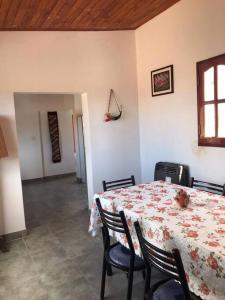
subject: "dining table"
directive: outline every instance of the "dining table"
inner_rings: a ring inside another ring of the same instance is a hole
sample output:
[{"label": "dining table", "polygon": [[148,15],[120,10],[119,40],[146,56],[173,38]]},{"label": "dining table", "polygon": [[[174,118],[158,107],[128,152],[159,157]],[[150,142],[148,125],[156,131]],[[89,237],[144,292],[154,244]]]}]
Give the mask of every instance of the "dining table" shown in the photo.
[{"label": "dining table", "polygon": [[[208,300],[225,300],[225,197],[207,192],[162,181],[155,181],[150,183],[136,185],[131,187],[118,189],[96,194],[93,201],[91,210],[89,230],[93,236],[97,235],[102,226],[101,220],[96,205],[95,199],[99,198],[104,209],[114,212],[124,211],[133,242],[136,254],[141,255],[140,247],[134,227],[134,222],[139,221],[144,237],[151,243],[165,250],[169,251],[175,248],[179,249],[184,267],[190,290],[196,295]],[[182,188],[190,197],[190,202],[186,208],[181,208],[175,200],[176,195]],[[110,234],[118,241],[125,246],[128,247],[124,234],[110,232]]]}]

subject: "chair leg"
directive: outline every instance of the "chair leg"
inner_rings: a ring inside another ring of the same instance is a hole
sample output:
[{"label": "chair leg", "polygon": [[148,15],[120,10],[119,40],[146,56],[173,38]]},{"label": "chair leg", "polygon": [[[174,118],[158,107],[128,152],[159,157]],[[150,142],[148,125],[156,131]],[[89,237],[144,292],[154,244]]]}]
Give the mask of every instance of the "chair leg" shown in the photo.
[{"label": "chair leg", "polygon": [[130,269],[128,275],[128,287],[127,296],[127,300],[131,300],[132,295],[133,281],[133,269]]},{"label": "chair leg", "polygon": [[144,296],[144,300],[145,300],[147,299],[150,287],[150,281],[151,275],[151,271],[147,269],[147,271],[145,275],[145,281]]},{"label": "chair leg", "polygon": [[107,274],[108,276],[112,276],[113,275],[112,268],[110,264],[107,264]]},{"label": "chair leg", "polygon": [[101,294],[100,296],[101,300],[104,300],[105,288],[106,273],[107,269],[107,263],[104,255],[103,260],[102,274],[101,287]]},{"label": "chair leg", "polygon": [[146,275],[146,273],[144,269],[142,272],[142,276],[145,281]]}]

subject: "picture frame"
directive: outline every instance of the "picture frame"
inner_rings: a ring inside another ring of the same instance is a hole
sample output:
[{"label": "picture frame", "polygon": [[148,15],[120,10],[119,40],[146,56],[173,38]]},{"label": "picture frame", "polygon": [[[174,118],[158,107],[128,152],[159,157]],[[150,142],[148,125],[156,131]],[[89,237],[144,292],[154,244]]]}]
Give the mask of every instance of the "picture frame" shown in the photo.
[{"label": "picture frame", "polygon": [[173,69],[173,65],[170,65],[165,67],[151,71],[151,85],[152,97],[159,96],[167,94],[174,93],[174,80]]}]

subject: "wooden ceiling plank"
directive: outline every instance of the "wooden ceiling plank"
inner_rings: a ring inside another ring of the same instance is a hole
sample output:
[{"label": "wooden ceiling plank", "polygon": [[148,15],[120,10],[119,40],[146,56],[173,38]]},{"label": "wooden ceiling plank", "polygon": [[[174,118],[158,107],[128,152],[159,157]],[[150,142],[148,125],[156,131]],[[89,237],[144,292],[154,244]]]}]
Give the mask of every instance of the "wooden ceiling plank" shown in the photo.
[{"label": "wooden ceiling plank", "polygon": [[77,1],[73,0],[66,0],[63,5],[61,9],[58,12],[53,23],[52,22],[52,26],[60,27],[64,27],[69,28],[71,21],[68,20],[72,18],[76,15],[79,14],[79,9],[82,4],[85,8],[85,4],[86,4],[84,0]]},{"label": "wooden ceiling plank", "polygon": [[5,20],[7,16],[11,3],[9,0],[1,0],[0,3],[0,27],[4,27]]},{"label": "wooden ceiling plank", "polygon": [[11,4],[6,17],[4,21],[4,26],[7,28],[16,28],[16,26],[15,19],[19,11],[20,5],[22,4],[22,0],[10,0]]},{"label": "wooden ceiling plank", "polygon": [[86,23],[88,19],[89,21],[90,16],[90,12],[95,9],[96,5],[98,4],[99,0],[93,0],[90,2],[89,0],[88,3],[83,9],[80,13],[80,14],[76,16],[71,24],[71,25],[73,28],[82,24],[83,24],[84,28],[87,28],[87,24]]},{"label": "wooden ceiling plank", "polygon": [[23,0],[23,2],[22,3],[15,19],[15,23],[17,26],[17,28],[23,28],[27,26],[30,26],[30,22],[33,17],[38,10],[38,9],[40,2],[36,0]]},{"label": "wooden ceiling plank", "polygon": [[116,0],[112,0],[107,2],[105,1],[103,1],[104,4],[99,7],[99,4],[94,14],[93,12],[92,17],[92,19],[90,17],[89,22],[88,26],[89,24],[90,26],[92,21],[93,21],[95,25],[96,26],[101,28],[102,27],[104,28],[110,24],[111,27],[114,27],[115,23],[114,21],[115,17],[116,14],[126,5],[127,1],[123,0],[122,1],[120,0],[114,1]]},{"label": "wooden ceiling plank", "polygon": [[67,26],[71,26],[71,25],[74,21],[86,7],[90,1],[88,0],[76,0],[73,5],[66,18],[66,20],[65,25]]},{"label": "wooden ceiling plank", "polygon": [[93,0],[0,0],[0,30],[122,30],[135,29],[181,0]]},{"label": "wooden ceiling plank", "polygon": [[[90,6],[90,2],[89,4],[77,18],[76,17],[74,24],[73,22],[73,27],[76,23],[77,25],[80,23],[85,24],[86,28],[87,28],[92,25],[94,28],[96,25],[96,20],[99,16],[102,17],[102,10],[105,6],[106,3],[107,7],[110,1],[105,1],[100,0],[93,2]],[[102,2],[104,1],[104,3]]]},{"label": "wooden ceiling plank", "polygon": [[50,11],[48,16],[41,26],[42,27],[44,28],[47,27],[51,28],[53,23],[54,23],[55,18],[56,18],[58,13],[63,6],[65,0],[59,0],[61,1],[56,1],[55,5],[54,6],[51,11]]},{"label": "wooden ceiling plank", "polygon": [[32,28],[37,28],[42,25],[42,24],[46,19],[54,6],[58,0],[51,0],[45,1],[47,0],[36,0],[38,3],[37,11],[35,12],[28,25],[27,23],[27,27]]},{"label": "wooden ceiling plank", "polygon": [[129,15],[131,10],[134,9],[135,6],[137,1],[135,0],[131,0],[129,1],[125,1],[122,3],[119,4],[121,5],[118,11],[113,11],[113,18],[112,16],[113,24],[111,24],[117,28],[120,28],[127,27],[127,19],[129,19]]}]

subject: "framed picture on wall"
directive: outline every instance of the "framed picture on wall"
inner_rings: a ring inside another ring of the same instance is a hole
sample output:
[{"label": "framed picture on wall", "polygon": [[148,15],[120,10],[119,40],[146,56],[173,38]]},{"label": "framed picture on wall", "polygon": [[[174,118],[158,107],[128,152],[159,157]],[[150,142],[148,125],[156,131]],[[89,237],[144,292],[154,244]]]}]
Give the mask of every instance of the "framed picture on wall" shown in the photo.
[{"label": "framed picture on wall", "polygon": [[151,71],[151,80],[152,96],[158,96],[167,94],[175,92],[174,91],[173,72],[173,65],[171,65],[155,70]]}]

